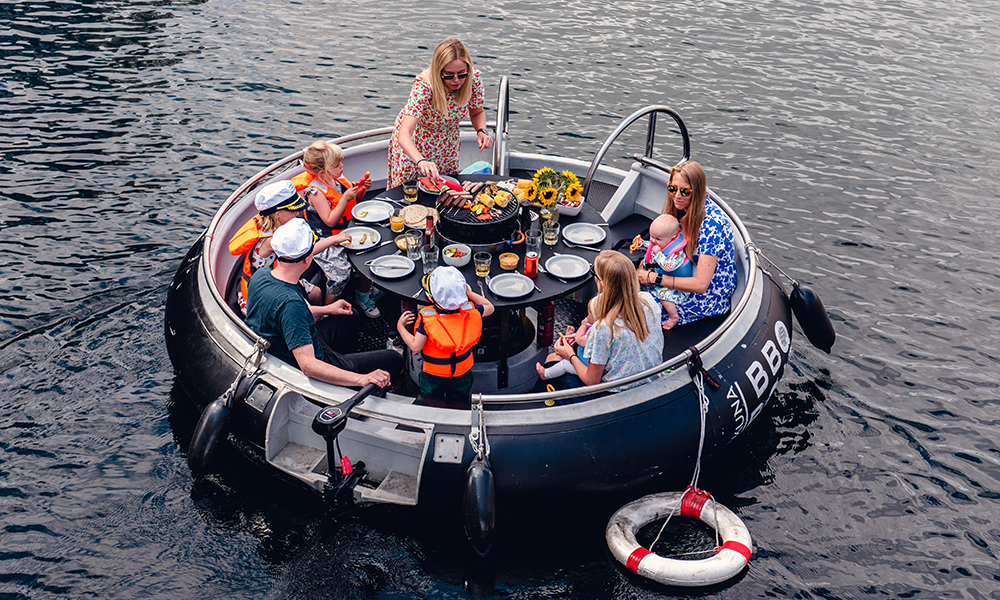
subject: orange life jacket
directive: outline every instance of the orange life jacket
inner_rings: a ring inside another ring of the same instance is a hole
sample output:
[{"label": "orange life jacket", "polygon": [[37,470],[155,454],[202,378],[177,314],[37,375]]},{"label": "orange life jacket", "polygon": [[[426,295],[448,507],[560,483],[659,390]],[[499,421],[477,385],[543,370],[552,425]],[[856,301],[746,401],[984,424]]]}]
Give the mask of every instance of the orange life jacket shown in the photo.
[{"label": "orange life jacket", "polygon": [[432,305],[418,311],[423,324],[423,329],[428,339],[422,351],[423,357],[423,371],[428,374],[445,377],[451,377],[463,375],[471,369],[474,363],[473,348],[480,339],[482,331],[482,316],[471,302],[466,302],[455,313],[441,313]]},{"label": "orange life jacket", "polygon": [[[337,206],[342,196],[342,193],[323,183],[316,179],[306,171],[290,178],[297,191],[301,191],[306,188],[311,187],[316,189],[324,195],[330,203],[332,209]],[[356,200],[352,198],[346,208],[340,221],[332,226],[333,234],[336,234],[349,226],[349,222],[352,216],[353,209],[356,204]],[[337,181],[346,189],[350,188],[353,184],[341,176]]]},{"label": "orange life jacket", "polygon": [[243,265],[240,284],[241,294],[239,300],[241,309],[245,310],[249,281],[256,269],[253,265],[251,258],[251,253],[263,236],[257,224],[256,218],[252,217],[234,234],[229,243],[229,250],[232,255],[243,255]]}]

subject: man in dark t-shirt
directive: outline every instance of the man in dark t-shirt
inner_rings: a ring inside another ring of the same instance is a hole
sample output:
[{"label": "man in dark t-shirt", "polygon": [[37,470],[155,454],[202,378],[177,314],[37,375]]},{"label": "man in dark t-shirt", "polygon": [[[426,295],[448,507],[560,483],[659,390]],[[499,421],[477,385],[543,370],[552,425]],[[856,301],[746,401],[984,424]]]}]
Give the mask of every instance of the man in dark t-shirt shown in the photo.
[{"label": "man in dark t-shirt", "polygon": [[[330,245],[325,240],[315,244],[315,235],[303,219],[295,218],[278,228],[271,239],[271,245],[277,257],[272,269],[259,269],[253,276],[248,287],[247,315],[246,324],[271,343],[269,353],[301,369],[305,375],[332,384],[359,387],[372,383],[384,388],[390,384],[390,374],[398,375],[402,372],[403,358],[392,350],[342,354],[332,348],[345,346],[344,334],[343,324],[338,322],[353,313],[349,302],[339,300],[329,305],[310,308],[303,289],[298,285],[299,279],[308,267],[314,255]],[[332,315],[318,324],[316,318],[323,314]]]}]

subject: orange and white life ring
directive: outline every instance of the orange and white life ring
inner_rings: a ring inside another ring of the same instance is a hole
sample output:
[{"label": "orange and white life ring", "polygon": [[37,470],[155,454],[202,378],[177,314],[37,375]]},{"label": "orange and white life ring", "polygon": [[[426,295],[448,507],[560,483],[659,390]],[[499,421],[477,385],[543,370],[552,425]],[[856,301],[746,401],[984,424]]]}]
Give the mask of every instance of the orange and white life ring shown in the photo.
[{"label": "orange and white life ring", "polygon": [[[606,529],[606,539],[610,549],[617,560],[632,572],[665,585],[692,587],[716,584],[729,579],[738,574],[748,564],[752,551],[752,541],[748,530],[736,515],[705,492],[691,488],[686,492],[670,492],[650,495],[625,505],[613,515]],[[679,560],[662,557],[640,546],[634,535],[641,527],[672,514],[678,514],[699,519],[717,531],[723,542],[712,557],[700,560]]]}]

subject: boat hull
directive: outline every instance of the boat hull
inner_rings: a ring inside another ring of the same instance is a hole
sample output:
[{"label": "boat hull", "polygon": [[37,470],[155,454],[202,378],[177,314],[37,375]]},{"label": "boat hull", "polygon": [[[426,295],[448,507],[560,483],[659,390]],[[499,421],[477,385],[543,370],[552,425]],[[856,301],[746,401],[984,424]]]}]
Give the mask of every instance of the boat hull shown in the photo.
[{"label": "boat hull", "polygon": [[[485,423],[498,502],[510,504],[556,501],[568,497],[608,495],[648,489],[658,481],[691,471],[697,457],[700,431],[699,394],[685,367],[636,388],[594,400],[545,408],[486,410]],[[785,291],[769,277],[760,276],[740,322],[703,356],[710,377],[723,385],[717,390],[705,385],[708,405],[703,453],[710,456],[738,436],[762,412],[784,370],[790,348],[791,312]],[[182,263],[169,290],[165,326],[168,350],[183,388],[199,409],[226,390],[240,371],[253,345],[246,339],[242,345],[229,343],[238,333],[218,325],[219,312],[205,302],[203,269],[199,269],[204,243],[199,239]],[[466,439],[473,426],[468,412],[395,403],[392,398],[371,400],[354,411],[366,420],[379,419],[421,431],[410,460],[418,460],[416,497],[405,503],[427,505],[457,504],[461,498],[465,472],[476,454]],[[256,398],[237,399],[232,408],[232,435],[240,440],[238,447],[273,465],[277,452],[268,448],[279,420],[295,421],[287,417],[275,417],[283,397],[291,394],[307,403],[302,411],[307,418],[310,404],[317,410],[350,394],[349,389],[334,399],[266,369],[258,376]],[[367,448],[379,443],[368,434],[362,444],[350,434],[361,422],[351,419],[343,441],[350,459],[391,465],[383,468],[383,477],[393,470],[392,459],[373,458]],[[318,460],[306,485],[321,492],[325,462]],[[460,448],[458,457],[441,459],[436,446],[448,443]],[[298,445],[323,453],[323,440],[317,436]],[[295,469],[279,469],[296,479]]]}]

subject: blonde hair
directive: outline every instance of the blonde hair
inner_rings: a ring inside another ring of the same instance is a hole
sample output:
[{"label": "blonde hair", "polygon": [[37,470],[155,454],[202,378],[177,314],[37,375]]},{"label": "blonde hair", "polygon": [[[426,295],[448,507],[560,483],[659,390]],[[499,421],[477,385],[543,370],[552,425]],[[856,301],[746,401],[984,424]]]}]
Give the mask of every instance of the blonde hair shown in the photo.
[{"label": "blonde hair", "polygon": [[338,145],[329,143],[325,141],[318,141],[313,143],[304,151],[302,159],[303,165],[310,173],[314,175],[327,172],[339,165],[343,159],[343,151]]},{"label": "blonde hair", "polygon": [[650,332],[647,327],[643,304],[639,298],[639,287],[635,269],[632,263],[625,255],[613,250],[604,250],[595,258],[594,267],[596,276],[603,281],[603,291],[598,296],[598,304],[595,312],[596,322],[603,322],[610,328],[613,341],[616,328],[615,321],[620,317],[624,322],[626,328],[632,331],[640,342],[645,341]]},{"label": "blonde hair", "polygon": [[423,75],[430,85],[432,90],[432,102],[435,109],[442,115],[446,115],[448,108],[447,96],[448,92],[441,78],[441,74],[446,65],[456,60],[462,60],[466,65],[468,75],[459,89],[454,92],[454,96],[457,103],[463,106],[469,104],[472,94],[473,65],[468,51],[464,44],[458,39],[448,39],[439,43],[433,53],[431,63]]},{"label": "blonde hair", "polygon": [[[690,259],[697,250],[700,229],[706,213],[707,189],[706,175],[701,165],[693,161],[688,161],[673,167],[670,172],[671,182],[675,174],[679,174],[686,178],[692,190],[690,202],[683,218],[679,218],[682,233],[687,241],[685,251]],[[678,212],[668,192],[663,212],[677,218]]]},{"label": "blonde hair", "polygon": [[596,319],[595,315],[597,314],[598,308],[600,302],[601,294],[599,293],[588,302],[588,317],[592,318],[596,323]]},{"label": "blonde hair", "polygon": [[281,224],[277,213],[272,213],[267,215],[261,215],[259,214],[255,216],[257,226],[260,231],[275,231]]}]

